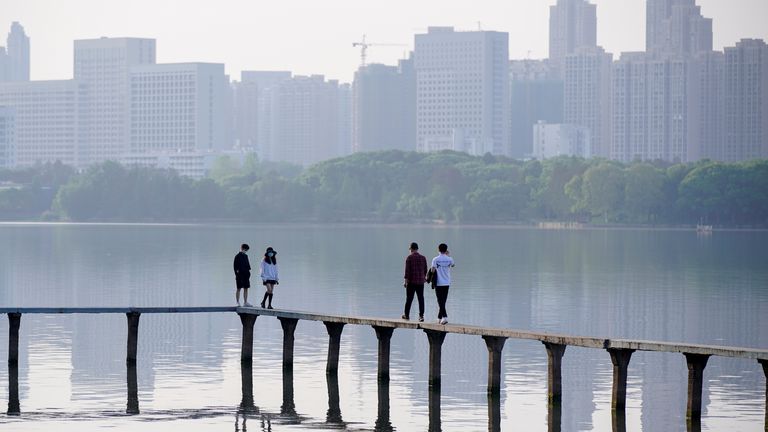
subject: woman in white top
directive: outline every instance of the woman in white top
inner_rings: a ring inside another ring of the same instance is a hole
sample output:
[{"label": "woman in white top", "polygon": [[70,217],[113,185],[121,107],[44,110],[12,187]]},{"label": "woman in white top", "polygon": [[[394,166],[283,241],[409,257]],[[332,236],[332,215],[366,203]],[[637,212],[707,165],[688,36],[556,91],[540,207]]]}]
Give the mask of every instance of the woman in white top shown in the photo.
[{"label": "woman in white top", "polygon": [[264,255],[264,258],[261,262],[261,276],[263,284],[267,288],[260,306],[265,309],[265,302],[268,302],[267,309],[273,309],[272,305],[273,291],[275,285],[279,284],[278,268],[276,258],[276,252],[272,247],[268,247]]}]

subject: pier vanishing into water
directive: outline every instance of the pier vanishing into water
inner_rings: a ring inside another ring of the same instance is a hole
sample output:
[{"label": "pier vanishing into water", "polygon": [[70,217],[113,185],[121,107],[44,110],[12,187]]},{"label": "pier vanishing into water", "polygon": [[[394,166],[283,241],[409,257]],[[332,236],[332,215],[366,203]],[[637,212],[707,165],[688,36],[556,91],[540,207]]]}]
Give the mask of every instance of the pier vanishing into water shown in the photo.
[{"label": "pier vanishing into water", "polygon": [[562,360],[567,347],[572,346],[605,350],[610,356],[613,366],[612,409],[614,431],[624,431],[628,365],[635,350],[683,354],[688,366],[688,379],[686,416],[689,431],[701,430],[701,413],[704,370],[711,355],[759,361],[766,377],[766,405],[765,430],[768,431],[768,349],[760,349],[576,336],[456,324],[443,325],[402,320],[338,315],[247,307],[159,307],[103,308],[75,307],[71,308],[0,308],[0,313],[7,314],[9,322],[9,348],[8,352],[9,384],[8,416],[21,413],[18,390],[19,331],[22,314],[125,314],[127,318],[127,344],[126,355],[128,390],[127,414],[139,414],[136,365],[140,318],[142,314],[203,313],[237,313],[242,323],[242,341],[241,352],[243,395],[242,408],[253,407],[253,390],[251,368],[253,353],[254,324],[259,316],[274,316],[280,321],[283,332],[283,407],[280,414],[296,416],[293,395],[294,333],[299,321],[322,321],[327,329],[329,340],[326,368],[329,397],[328,423],[341,423],[337,374],[342,333],[345,325],[372,326],[378,341],[379,418],[376,425],[389,423],[390,340],[395,329],[423,330],[429,344],[429,414],[430,430],[440,430],[441,347],[448,334],[482,336],[488,350],[488,370],[487,381],[489,421],[488,428],[491,432],[500,430],[501,408],[500,403],[502,351],[507,339],[539,340],[545,347],[548,360],[547,382],[548,422],[550,431],[559,431],[562,399]]}]

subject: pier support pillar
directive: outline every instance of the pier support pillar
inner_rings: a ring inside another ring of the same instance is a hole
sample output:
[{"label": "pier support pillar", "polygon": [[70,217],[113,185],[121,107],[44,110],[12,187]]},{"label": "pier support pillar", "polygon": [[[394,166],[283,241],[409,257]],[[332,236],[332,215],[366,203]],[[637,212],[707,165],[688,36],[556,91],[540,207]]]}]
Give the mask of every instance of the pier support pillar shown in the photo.
[{"label": "pier support pillar", "polygon": [[282,360],[283,370],[293,370],[294,350],[294,333],[299,319],[278,317],[283,331],[283,353]]},{"label": "pier support pillar", "polygon": [[765,397],[766,395],[765,414],[765,418],[764,427],[765,431],[768,431],[768,359],[759,359],[758,361],[762,366],[766,380],[766,390]]},{"label": "pier support pillar", "polygon": [[562,358],[566,349],[567,345],[544,342],[543,343],[546,349],[548,360],[548,404],[560,404],[562,400],[562,371],[561,367],[562,363]]},{"label": "pier support pillar", "polygon": [[126,363],[129,365],[135,365],[137,358],[138,334],[140,314],[139,312],[126,312],[128,329],[127,340],[127,348]]},{"label": "pier support pillar", "polygon": [[394,328],[390,327],[373,326],[378,340],[378,382],[388,382],[390,378],[390,343]]},{"label": "pier support pillar", "polygon": [[615,410],[624,410],[626,406],[627,371],[631,356],[635,350],[631,349],[618,349],[610,348],[606,350],[609,352],[613,366],[612,409]]},{"label": "pier support pillar", "polygon": [[486,344],[489,356],[488,361],[488,375],[487,394],[499,394],[501,387],[501,375],[502,351],[507,338],[503,337],[489,336],[482,336]]},{"label": "pier support pillar", "polygon": [[336,375],[338,371],[340,344],[341,335],[345,324],[341,323],[324,321],[329,337],[329,342],[327,363],[326,374]]},{"label": "pier support pillar", "polygon": [[688,369],[688,401],[686,414],[687,418],[700,417],[701,415],[703,380],[703,373],[710,356],[708,355],[685,353]]},{"label": "pier support pillar", "polygon": [[8,313],[9,325],[9,342],[8,361],[8,365],[18,365],[19,353],[19,332],[21,316],[21,313]]},{"label": "pier support pillar", "polygon": [[254,325],[258,316],[259,315],[244,313],[238,313],[243,328],[242,331],[241,359],[241,363],[244,362],[248,363],[252,362],[253,352],[253,340],[254,332],[253,334]]},{"label": "pier support pillar", "polygon": [[439,388],[441,383],[441,348],[445,338],[446,332],[425,329],[424,331],[428,337],[429,345],[429,386],[432,387]]}]

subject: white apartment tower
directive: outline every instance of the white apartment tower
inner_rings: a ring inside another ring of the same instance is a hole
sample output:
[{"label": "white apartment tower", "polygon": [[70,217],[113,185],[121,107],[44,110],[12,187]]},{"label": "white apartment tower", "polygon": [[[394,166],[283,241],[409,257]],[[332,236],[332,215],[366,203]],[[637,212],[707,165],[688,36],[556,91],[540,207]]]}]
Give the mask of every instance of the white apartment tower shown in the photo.
[{"label": "white apartment tower", "polygon": [[586,0],[558,0],[555,5],[550,6],[549,41],[549,58],[555,66],[561,68],[566,56],[574,53],[581,48],[593,48],[597,46],[596,34],[597,22],[596,5],[590,3]]},{"label": "white apartment tower", "polygon": [[82,101],[81,126],[84,149],[82,157],[87,165],[107,160],[119,160],[120,156],[128,151],[130,139],[130,75],[132,67],[147,64],[155,64],[155,39],[123,38],[103,38],[98,39],[78,40],[74,41],[74,78],[87,87]]},{"label": "white apartment tower", "polygon": [[204,63],[174,63],[170,64],[151,64],[131,67],[130,78],[130,140],[129,153],[135,154],[212,152],[231,149],[231,111],[228,104],[229,83],[222,64]]},{"label": "white apartment tower", "polygon": [[701,69],[699,61],[673,56],[658,57],[644,53],[624,53],[614,65],[612,77],[612,126],[610,158],[626,162],[637,160],[661,160],[673,162],[689,162],[699,158],[701,118],[700,89]]},{"label": "white apartment tower", "polygon": [[418,151],[433,151],[447,149],[475,154],[491,153],[501,155],[510,154],[509,123],[509,64],[508,33],[485,31],[456,32],[452,27],[429,27],[427,34],[415,34],[416,108],[416,127],[417,147]]},{"label": "white apartment tower", "polygon": [[763,40],[743,39],[733,47],[725,48],[724,116],[725,120],[725,134],[721,158],[726,161],[734,161],[768,157],[768,46]]},{"label": "white apartment tower", "polygon": [[84,166],[80,152],[81,144],[78,115],[80,98],[83,92],[83,87],[73,80],[50,81],[10,82],[0,83],[0,106],[10,107],[13,114],[14,144],[14,166],[26,167],[41,163],[59,161],[70,166]]},{"label": "white apartment tower", "polygon": [[233,84],[234,95],[235,143],[240,150],[253,151],[260,155],[264,155],[265,147],[261,145],[259,137],[260,133],[259,125],[263,123],[259,115],[259,104],[267,89],[280,82],[291,78],[291,71],[242,71],[240,81]]},{"label": "white apartment tower", "polygon": [[663,53],[689,56],[699,53],[712,51],[713,27],[712,20],[701,15],[700,7],[695,5],[695,0],[647,0],[646,9],[646,52],[654,54]]},{"label": "white apartment tower", "polygon": [[325,160],[340,156],[339,115],[339,83],[334,80],[326,81],[323,75],[295,76],[287,80],[283,80],[267,89],[259,103],[259,132],[264,148],[264,160],[283,161],[307,166]]},{"label": "white apartment tower", "polygon": [[581,126],[565,124],[548,124],[544,122],[538,122],[533,128],[533,158],[540,160],[561,156],[573,156],[587,158],[591,158],[591,142],[589,129],[585,127]]},{"label": "white apartment tower", "polygon": [[564,123],[583,126],[589,128],[591,139],[591,155],[597,157],[608,157],[610,149],[611,91],[611,77],[612,55],[599,48],[585,48],[578,49],[575,53],[566,56],[564,67],[564,111],[563,115]]}]

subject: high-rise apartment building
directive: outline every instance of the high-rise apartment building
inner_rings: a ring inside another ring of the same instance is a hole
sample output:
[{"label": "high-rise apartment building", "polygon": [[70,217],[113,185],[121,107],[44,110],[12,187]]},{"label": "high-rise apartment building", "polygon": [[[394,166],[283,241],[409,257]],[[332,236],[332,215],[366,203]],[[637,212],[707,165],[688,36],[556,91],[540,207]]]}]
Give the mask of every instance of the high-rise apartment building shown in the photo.
[{"label": "high-rise apartment building", "polygon": [[509,156],[509,54],[507,33],[488,31],[457,32],[451,27],[429,27],[427,34],[415,34],[416,106],[417,149],[421,151],[431,151],[447,149],[478,154],[490,153]]},{"label": "high-rise apartment building", "polygon": [[533,153],[533,129],[536,124],[541,121],[551,124],[563,123],[563,80],[550,60],[512,60],[510,64],[510,121],[511,157],[518,158],[530,158]]},{"label": "high-rise apartment building", "polygon": [[410,151],[416,150],[416,103],[415,72],[413,68],[413,60],[400,61],[399,66],[389,66],[381,64],[372,64],[361,66],[355,74],[353,86],[353,151],[360,152],[396,149]]},{"label": "high-rise apartment building", "polygon": [[75,166],[84,166],[81,153],[81,139],[79,131],[79,105],[84,91],[83,86],[74,80],[60,80],[60,81],[0,82],[0,106],[10,107],[13,113],[15,166],[21,167],[32,166],[39,163],[60,161],[65,164]]},{"label": "high-rise apartment building", "polygon": [[700,152],[701,104],[701,64],[696,60],[673,56],[655,56],[644,53],[624,53],[614,66],[612,77],[612,126],[610,158],[626,162],[637,160],[663,160],[673,162],[686,162],[697,160]]},{"label": "high-rise apartment building", "polygon": [[343,83],[338,85],[337,129],[338,140],[336,149],[333,150],[337,157],[349,156],[352,152],[353,133],[352,135],[353,125],[353,92],[352,85],[348,83]]},{"label": "high-rise apartment building", "polygon": [[654,54],[662,53],[689,56],[704,52],[712,51],[713,28],[711,19],[703,17],[699,6],[695,5],[695,0],[647,0],[646,9],[646,52]]},{"label": "high-rise apartment building", "polygon": [[123,38],[103,38],[98,39],[78,40],[74,41],[74,78],[87,87],[81,104],[83,108],[80,118],[83,143],[84,147],[82,156],[86,164],[97,163],[106,160],[117,160],[129,150],[130,136],[130,70],[135,66],[155,63],[155,39]]},{"label": "high-rise apartment building", "polygon": [[592,48],[597,47],[597,22],[596,5],[590,3],[586,0],[558,0],[555,5],[550,6],[549,41],[549,58],[553,63],[555,67],[562,68],[566,56],[574,53],[581,48]]},{"label": "high-rise apartment building", "polygon": [[589,128],[591,139],[591,155],[598,157],[608,157],[610,149],[611,91],[611,77],[612,55],[599,48],[580,48],[574,53],[566,56],[564,67],[564,123],[583,126]]},{"label": "high-rise apartment building", "polygon": [[208,152],[228,150],[232,147],[231,128],[231,115],[228,103],[229,83],[222,64],[204,63],[175,63],[171,64],[151,64],[132,67],[130,73],[130,144],[127,153],[135,154]]},{"label": "high-rise apartment building", "polygon": [[266,89],[284,80],[291,78],[291,72],[287,71],[242,71],[240,81],[233,84],[234,100],[235,141],[238,148],[247,151],[253,151],[260,155],[265,151],[259,144],[259,125],[261,121],[258,116],[259,110],[259,101]]},{"label": "high-rise apartment building", "polygon": [[11,168],[15,166],[15,115],[12,108],[0,106],[0,168]]},{"label": "high-rise apartment building", "polygon": [[334,80],[326,81],[323,75],[295,76],[290,79],[281,81],[265,90],[264,97],[260,100],[259,120],[259,135],[263,134],[264,152],[264,160],[284,161],[303,165],[307,165],[340,156],[339,118],[339,83]]},{"label": "high-rise apartment building", "polygon": [[724,85],[724,107],[725,133],[721,157],[725,162],[768,157],[768,46],[763,40],[743,39],[734,46],[725,48]]}]

